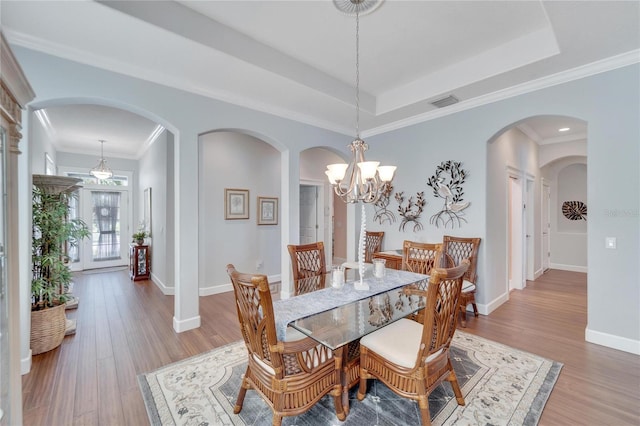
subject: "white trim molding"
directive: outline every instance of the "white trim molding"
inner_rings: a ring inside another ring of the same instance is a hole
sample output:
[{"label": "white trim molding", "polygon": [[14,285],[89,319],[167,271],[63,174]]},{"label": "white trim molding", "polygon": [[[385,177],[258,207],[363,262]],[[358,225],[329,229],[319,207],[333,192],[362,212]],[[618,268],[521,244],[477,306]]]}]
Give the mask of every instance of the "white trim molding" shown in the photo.
[{"label": "white trim molding", "polygon": [[552,263],[551,262],[549,266],[551,270],[552,269],[561,270],[567,271],[576,272],[588,273],[588,266],[571,265]]},{"label": "white trim molding", "polygon": [[175,287],[171,286],[172,287],[166,286],[152,271],[151,273],[151,280],[160,290],[164,295],[175,295]]},{"label": "white trim molding", "polygon": [[[199,288],[199,295],[200,297],[229,292],[233,291],[232,283],[229,282],[224,284]],[[267,277],[269,284],[273,286],[273,285],[277,283],[279,284],[281,280],[281,274],[275,274]]]},{"label": "white trim molding", "polygon": [[508,293],[505,292],[487,304],[477,304],[478,312],[483,315],[488,315],[499,307],[503,304],[507,302],[509,299]]},{"label": "white trim molding", "polygon": [[640,340],[635,340],[624,337],[618,336],[589,329],[588,325],[585,330],[585,341],[596,344],[618,350],[631,353],[636,355],[640,355]]},{"label": "white trim molding", "polygon": [[29,349],[28,354],[29,355],[21,359],[21,375],[24,375],[29,373],[31,369],[32,363],[32,351],[33,350]]},{"label": "white trim molding", "polygon": [[194,329],[199,328],[201,324],[201,318],[198,314],[198,316],[183,320],[178,320],[174,315],[173,320],[173,326],[174,330],[178,333]]}]

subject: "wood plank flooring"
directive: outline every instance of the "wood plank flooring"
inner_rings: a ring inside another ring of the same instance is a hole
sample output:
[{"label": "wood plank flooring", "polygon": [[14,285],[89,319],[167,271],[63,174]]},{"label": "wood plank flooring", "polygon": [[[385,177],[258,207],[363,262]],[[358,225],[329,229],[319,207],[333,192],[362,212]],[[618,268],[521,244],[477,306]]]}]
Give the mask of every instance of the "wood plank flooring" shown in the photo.
[{"label": "wood plank flooring", "polygon": [[[146,425],[148,420],[136,378],[139,374],[240,339],[232,292],[200,298],[202,325],[199,329],[177,334],[172,330],[173,296],[164,296],[151,281],[130,281],[124,271],[76,275],[74,292],[80,299],[78,310],[67,311],[68,318],[77,318],[77,335],[67,337],[58,349],[33,357],[32,371],[23,377],[24,425]],[[534,282],[529,282],[525,290],[512,292],[510,300],[489,316],[469,317],[466,331],[561,362],[565,365],[541,417],[540,425],[640,425],[640,357],[585,342],[586,314],[586,274],[551,270]]]}]

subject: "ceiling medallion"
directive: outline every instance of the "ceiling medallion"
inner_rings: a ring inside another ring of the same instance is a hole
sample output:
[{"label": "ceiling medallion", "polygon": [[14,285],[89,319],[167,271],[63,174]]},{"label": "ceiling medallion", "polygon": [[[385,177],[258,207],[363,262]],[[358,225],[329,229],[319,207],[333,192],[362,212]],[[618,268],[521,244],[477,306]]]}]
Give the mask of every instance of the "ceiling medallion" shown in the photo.
[{"label": "ceiling medallion", "polygon": [[358,10],[358,14],[361,16],[367,15],[375,10],[382,4],[383,0],[333,0],[335,7],[342,13],[348,16],[356,16],[356,9]]}]

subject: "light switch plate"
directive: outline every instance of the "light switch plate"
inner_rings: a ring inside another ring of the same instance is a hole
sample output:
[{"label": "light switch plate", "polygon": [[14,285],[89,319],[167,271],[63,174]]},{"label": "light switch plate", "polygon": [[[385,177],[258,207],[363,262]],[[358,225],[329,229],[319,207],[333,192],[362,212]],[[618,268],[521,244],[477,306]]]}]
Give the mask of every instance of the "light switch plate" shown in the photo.
[{"label": "light switch plate", "polygon": [[605,247],[608,249],[616,249],[617,242],[615,237],[606,237],[605,240]]}]

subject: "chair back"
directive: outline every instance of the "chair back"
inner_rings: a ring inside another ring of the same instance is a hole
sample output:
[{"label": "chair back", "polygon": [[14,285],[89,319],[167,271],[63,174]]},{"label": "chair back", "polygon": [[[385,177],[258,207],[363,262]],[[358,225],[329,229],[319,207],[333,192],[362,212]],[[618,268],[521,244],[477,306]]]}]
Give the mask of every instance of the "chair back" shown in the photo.
[{"label": "chair back", "polygon": [[372,263],[372,257],[374,253],[381,251],[383,236],[384,238],[384,231],[375,232],[373,231],[365,231],[365,257],[364,261],[367,263]]},{"label": "chair back", "polygon": [[482,238],[468,238],[449,236],[443,236],[442,250],[450,256],[456,265],[460,265],[463,259],[469,259],[470,265],[464,277],[465,280],[475,284],[477,281],[477,275],[476,271],[479,247]]},{"label": "chair back", "polygon": [[230,263],[227,267],[227,272],[231,279],[234,290],[237,312],[242,334],[250,357],[256,358],[269,365],[276,371],[276,375],[282,374],[282,359],[279,353],[269,350],[276,347],[277,340],[271,294],[267,277],[266,275],[239,273]]},{"label": "chair back", "polygon": [[403,244],[402,269],[408,271],[423,274],[429,274],[431,270],[436,264],[436,259],[439,258],[438,255],[441,251],[441,244],[423,243],[416,242],[405,240]]},{"label": "chair back", "polygon": [[298,295],[321,289],[325,287],[326,268],[326,263],[324,249],[324,245],[322,241],[304,245],[287,245],[291,260],[294,289],[294,295]]},{"label": "chair back", "polygon": [[459,299],[461,292],[463,277],[470,263],[466,258],[461,265],[451,268],[432,268],[427,290],[426,305],[424,312],[424,319],[421,348],[418,362],[423,364],[430,355],[448,350],[456,328]]}]

